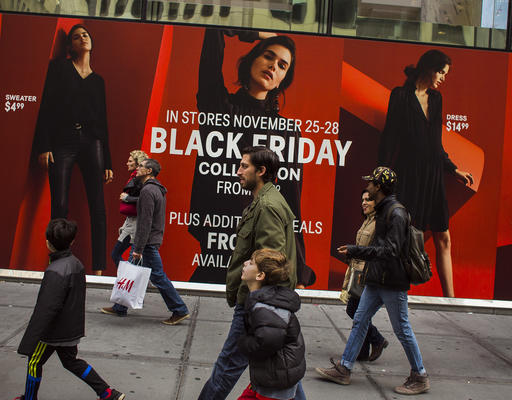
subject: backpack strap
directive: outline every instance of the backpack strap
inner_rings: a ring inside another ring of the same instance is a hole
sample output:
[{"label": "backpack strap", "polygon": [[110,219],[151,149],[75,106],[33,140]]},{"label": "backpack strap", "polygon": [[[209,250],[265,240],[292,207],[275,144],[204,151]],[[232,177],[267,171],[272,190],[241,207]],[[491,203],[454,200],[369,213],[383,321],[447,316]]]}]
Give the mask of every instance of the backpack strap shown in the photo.
[{"label": "backpack strap", "polygon": [[[388,226],[391,215],[391,214],[395,209],[400,208],[404,209],[405,211],[405,208],[401,203],[397,202],[390,206],[390,207],[387,213],[386,218],[386,226],[387,224]],[[410,214],[406,210],[408,216],[409,226],[411,222]]]},{"label": "backpack strap", "polygon": [[408,217],[408,221],[406,237],[406,246],[402,248],[401,253],[401,257],[399,258],[403,259],[404,255],[404,252],[409,251],[407,250],[410,246],[410,239],[409,235],[411,227],[411,218],[409,213],[406,209],[400,202],[395,202],[397,203],[392,204],[389,209],[386,216],[386,226],[389,225],[389,219],[390,221],[391,214],[395,209],[400,208],[404,209],[406,212]]}]

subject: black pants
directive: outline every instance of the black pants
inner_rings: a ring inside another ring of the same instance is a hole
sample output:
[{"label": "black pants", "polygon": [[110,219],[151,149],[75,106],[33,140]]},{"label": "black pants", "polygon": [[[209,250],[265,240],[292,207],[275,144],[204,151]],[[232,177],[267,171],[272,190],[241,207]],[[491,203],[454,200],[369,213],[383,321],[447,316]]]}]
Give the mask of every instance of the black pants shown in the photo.
[{"label": "black pants", "polygon": [[[380,333],[376,327],[370,322],[367,334],[359,353],[358,358],[367,359],[369,355],[370,349],[370,344],[375,345],[380,345],[384,341],[384,337]],[[355,314],[357,310],[360,300],[361,299],[350,295],[347,305],[346,310],[347,315],[353,320]]]},{"label": "black pants", "polygon": [[83,360],[76,358],[78,350],[77,346],[52,346],[43,342],[39,342],[34,352],[29,358],[24,400],[37,400],[37,395],[41,380],[43,366],[53,353],[56,351],[63,366],[90,386],[96,393],[99,397],[110,387],[96,372],[89,364]]},{"label": "black pants", "polygon": [[111,257],[117,268],[119,264],[119,263],[122,259],[122,256],[125,251],[131,246],[131,237],[132,236],[128,235],[122,240],[124,241],[117,241],[111,254]]},{"label": "black pants", "polygon": [[86,192],[89,207],[91,231],[92,255],[92,270],[104,270],[106,266],[106,215],[103,188],[105,167],[104,162],[103,147],[100,140],[92,137],[81,130],[70,130],[69,137],[64,141],[53,151],[54,163],[50,163],[49,172],[49,178],[51,197],[51,218],[67,218],[68,214],[69,192],[71,178],[74,165],[77,164],[81,172]]}]

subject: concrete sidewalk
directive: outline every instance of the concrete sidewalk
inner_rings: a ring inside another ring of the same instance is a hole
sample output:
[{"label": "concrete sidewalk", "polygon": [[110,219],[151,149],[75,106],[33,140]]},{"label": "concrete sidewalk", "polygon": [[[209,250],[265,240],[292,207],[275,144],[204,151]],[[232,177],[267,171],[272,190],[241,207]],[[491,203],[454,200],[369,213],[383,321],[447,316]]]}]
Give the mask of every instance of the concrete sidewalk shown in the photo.
[{"label": "concrete sidewalk", "polygon": [[[114,387],[126,393],[128,400],[195,400],[208,376],[229,329],[232,311],[221,297],[183,296],[192,314],[192,318],[177,326],[165,326],[159,322],[169,316],[159,293],[147,293],[144,310],[131,311],[128,317],[123,318],[101,314],[98,309],[109,304],[110,291],[103,289],[88,288],[86,309],[86,334],[79,345],[80,356],[92,364],[102,377]],[[424,310],[410,310],[410,317],[431,381],[431,392],[420,395],[421,399],[491,400],[512,398],[512,316]],[[314,370],[316,366],[329,367],[329,356],[341,355],[352,325],[342,305],[304,304],[298,314],[305,337],[308,369],[303,384],[309,400],[361,399],[395,399],[408,398],[394,393],[393,387],[402,383],[409,372],[408,362],[400,345],[393,333],[385,310],[380,310],[373,322],[391,343],[380,359],[373,363],[356,363],[351,386],[342,386],[319,379]],[[17,354],[16,349],[30,317],[39,288],[38,284],[7,282],[0,283],[0,400],[11,400],[23,392],[27,359]],[[94,392],[60,365],[58,358],[55,354],[46,364],[39,396],[40,400],[60,400],[65,399],[86,400],[96,399]],[[228,399],[236,400],[249,380],[247,370]]]}]

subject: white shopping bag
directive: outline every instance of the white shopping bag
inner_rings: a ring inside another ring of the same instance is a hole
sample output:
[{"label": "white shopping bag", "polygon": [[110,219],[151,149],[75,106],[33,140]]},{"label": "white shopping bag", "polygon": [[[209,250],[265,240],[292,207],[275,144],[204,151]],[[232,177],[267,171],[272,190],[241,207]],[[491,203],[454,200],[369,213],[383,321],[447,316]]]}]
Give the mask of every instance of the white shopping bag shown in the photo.
[{"label": "white shopping bag", "polygon": [[[128,261],[120,261],[117,272],[117,277],[114,284],[111,296],[110,301],[116,303],[135,309],[142,309],[143,303],[151,272],[151,269],[138,265],[133,264]],[[142,259],[138,263],[142,264]]]}]

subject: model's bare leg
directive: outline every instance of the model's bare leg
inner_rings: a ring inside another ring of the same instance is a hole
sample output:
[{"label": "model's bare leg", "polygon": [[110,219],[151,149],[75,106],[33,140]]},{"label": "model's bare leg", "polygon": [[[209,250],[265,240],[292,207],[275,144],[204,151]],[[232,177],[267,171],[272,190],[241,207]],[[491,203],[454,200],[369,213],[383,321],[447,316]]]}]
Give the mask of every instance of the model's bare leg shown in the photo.
[{"label": "model's bare leg", "polygon": [[433,238],[436,251],[436,264],[442,288],[443,295],[446,297],[454,297],[453,273],[452,269],[451,246],[451,242],[449,230],[442,232],[433,232]]}]

